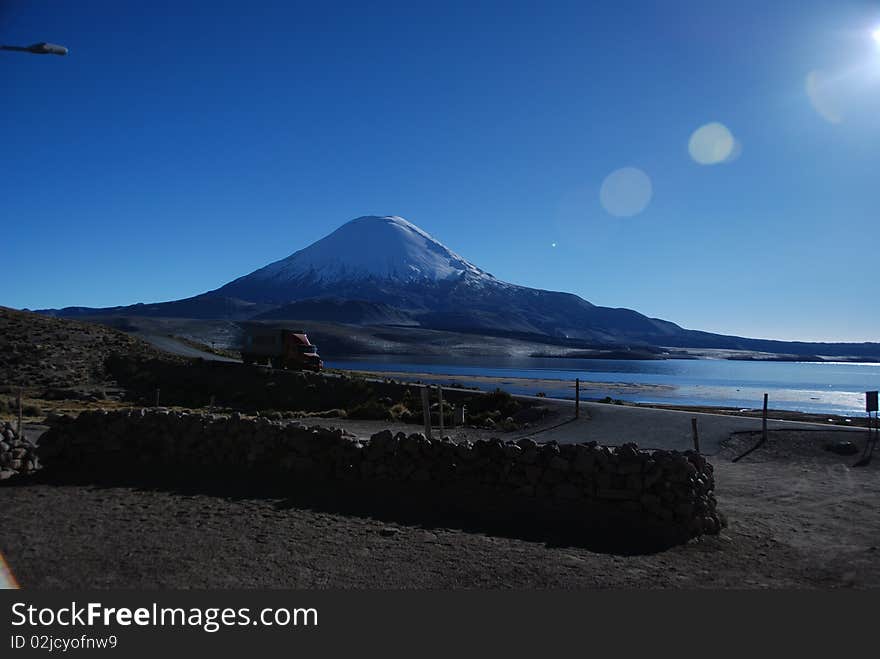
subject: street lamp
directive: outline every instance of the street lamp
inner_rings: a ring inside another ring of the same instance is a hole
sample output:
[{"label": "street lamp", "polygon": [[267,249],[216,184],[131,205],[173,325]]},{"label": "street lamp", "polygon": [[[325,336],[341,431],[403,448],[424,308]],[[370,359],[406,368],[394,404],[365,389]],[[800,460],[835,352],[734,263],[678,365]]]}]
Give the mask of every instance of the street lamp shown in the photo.
[{"label": "street lamp", "polygon": [[68,49],[60,45],[45,42],[41,42],[26,47],[18,46],[0,45],[0,50],[28,52],[35,54],[50,54],[64,56],[68,54]]}]

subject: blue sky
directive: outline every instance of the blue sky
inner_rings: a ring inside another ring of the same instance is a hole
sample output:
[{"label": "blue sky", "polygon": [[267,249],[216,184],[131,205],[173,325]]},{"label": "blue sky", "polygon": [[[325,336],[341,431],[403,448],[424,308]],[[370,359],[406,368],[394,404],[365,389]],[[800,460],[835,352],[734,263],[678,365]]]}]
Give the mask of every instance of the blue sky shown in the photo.
[{"label": "blue sky", "polygon": [[[876,253],[880,195],[880,50],[870,33],[880,25],[878,2],[446,2],[442,3],[6,2],[0,1],[0,43],[58,42],[71,48],[67,58],[0,52],[2,95],[0,203],[1,304],[14,307],[100,306],[175,299],[203,292],[304,247],[348,220],[364,214],[400,214],[499,278],[526,285],[574,292],[597,304],[628,307],[693,328],[758,337],[794,339],[880,340]],[[638,214],[618,218],[603,207],[599,192],[609,173],[635,167],[650,180],[651,198]],[[722,123],[737,144],[724,163],[701,165],[689,154],[689,140],[700,125]]]}]

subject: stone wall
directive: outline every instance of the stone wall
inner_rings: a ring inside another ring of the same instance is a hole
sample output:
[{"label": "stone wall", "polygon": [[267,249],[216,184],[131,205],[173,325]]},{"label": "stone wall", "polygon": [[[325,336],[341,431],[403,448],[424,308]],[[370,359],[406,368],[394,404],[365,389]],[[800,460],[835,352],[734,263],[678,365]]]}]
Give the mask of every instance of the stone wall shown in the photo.
[{"label": "stone wall", "polygon": [[10,422],[0,423],[0,480],[5,480],[19,474],[27,474],[37,470],[40,466],[35,447],[32,443],[23,437],[19,437]]},{"label": "stone wall", "polygon": [[243,417],[149,410],[85,412],[74,418],[58,419],[39,441],[39,456],[48,469],[107,469],[115,472],[148,469],[193,468],[192,475],[213,469],[243,473],[272,474],[299,482],[321,480],[356,481],[363,484],[393,483],[414,493],[426,488],[468,494],[467,500],[479,505],[481,493],[504,501],[512,511],[525,501],[533,511],[535,502],[591,522],[599,518],[615,521],[616,526],[658,534],[675,543],[706,533],[717,533],[721,526],[716,506],[712,465],[695,452],[641,451],[633,443],[613,448],[592,443],[564,445],[522,439],[514,443],[494,439],[456,444],[447,438],[432,441],[419,434],[379,432],[366,441],[339,429]]}]

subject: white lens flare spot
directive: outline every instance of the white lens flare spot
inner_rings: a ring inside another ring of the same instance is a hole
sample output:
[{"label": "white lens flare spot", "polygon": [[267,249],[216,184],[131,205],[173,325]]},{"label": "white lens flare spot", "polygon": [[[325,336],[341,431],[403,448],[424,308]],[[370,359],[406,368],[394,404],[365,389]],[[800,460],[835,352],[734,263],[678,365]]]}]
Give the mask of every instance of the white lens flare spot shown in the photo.
[{"label": "white lens flare spot", "polygon": [[834,80],[822,71],[814,70],[807,74],[805,85],[807,95],[815,111],[824,119],[833,124],[839,124],[843,121],[842,108],[843,101],[839,90],[835,84]]},{"label": "white lens flare spot", "polygon": [[880,28],[876,28],[872,33],[872,38],[879,48],[880,46]]},{"label": "white lens flare spot", "polygon": [[600,189],[600,201],[605,210],[610,214],[617,217],[631,217],[645,210],[651,200],[653,193],[651,178],[643,170],[633,167],[625,167],[611,172],[604,180]]},{"label": "white lens flare spot", "polygon": [[556,248],[557,247],[557,243],[553,242],[552,244],[551,242],[551,246],[552,248]]},{"label": "white lens flare spot", "polygon": [[693,132],[689,140],[688,147],[690,155],[695,162],[704,165],[712,165],[726,162],[740,150],[732,134],[726,126],[718,122],[712,122],[701,126]]}]

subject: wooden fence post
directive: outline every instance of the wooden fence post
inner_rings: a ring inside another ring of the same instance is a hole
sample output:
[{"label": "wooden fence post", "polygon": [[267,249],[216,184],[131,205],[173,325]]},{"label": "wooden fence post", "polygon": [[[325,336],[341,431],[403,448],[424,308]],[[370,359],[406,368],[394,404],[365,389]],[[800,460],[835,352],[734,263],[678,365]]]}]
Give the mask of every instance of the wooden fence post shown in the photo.
[{"label": "wooden fence post", "polygon": [[445,435],[444,418],[444,409],[443,400],[442,387],[438,385],[437,389],[439,408],[439,420],[440,434],[441,438]]},{"label": "wooden fence post", "polygon": [[421,392],[424,424],[425,436],[429,439],[431,439],[431,427],[430,404],[430,397],[428,385],[423,385]]},{"label": "wooden fence post", "polygon": [[580,396],[580,382],[579,378],[576,378],[575,395],[575,418],[579,418]]},{"label": "wooden fence post", "polygon": [[696,453],[700,453],[699,437],[698,433],[697,422],[697,418],[693,416],[691,420],[693,441],[694,445],[694,449]]},{"label": "wooden fence post", "polygon": [[768,394],[764,392],[763,401],[762,426],[762,443],[767,441],[767,424],[768,402]]},{"label": "wooden fence post", "polygon": [[764,393],[763,401],[762,424],[762,437],[754,446],[733,459],[732,462],[737,462],[744,457],[748,455],[767,442],[767,424],[768,402],[768,394]]}]

